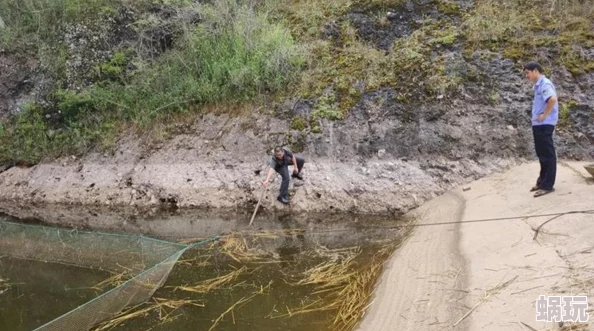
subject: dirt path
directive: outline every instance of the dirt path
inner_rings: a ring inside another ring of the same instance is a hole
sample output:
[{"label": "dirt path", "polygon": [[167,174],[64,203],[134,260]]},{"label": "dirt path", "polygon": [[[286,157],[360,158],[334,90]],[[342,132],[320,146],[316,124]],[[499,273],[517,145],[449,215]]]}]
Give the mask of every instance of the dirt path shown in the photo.
[{"label": "dirt path", "polygon": [[[529,192],[539,165],[532,162],[469,184],[470,190],[456,189],[425,204],[417,212],[420,225],[387,264],[385,273],[377,287],[374,300],[359,330],[529,330],[528,325],[536,330],[555,326],[552,322],[536,322],[535,302],[539,295],[588,295],[591,308],[594,302],[594,214],[572,214],[562,216],[545,225],[534,240],[535,228],[552,217],[518,218],[507,220],[468,222],[474,220],[560,213],[577,210],[594,210],[594,181],[588,178],[580,163],[559,165],[556,193],[536,199]],[[433,225],[429,224],[454,222],[459,220],[463,223]]]}]

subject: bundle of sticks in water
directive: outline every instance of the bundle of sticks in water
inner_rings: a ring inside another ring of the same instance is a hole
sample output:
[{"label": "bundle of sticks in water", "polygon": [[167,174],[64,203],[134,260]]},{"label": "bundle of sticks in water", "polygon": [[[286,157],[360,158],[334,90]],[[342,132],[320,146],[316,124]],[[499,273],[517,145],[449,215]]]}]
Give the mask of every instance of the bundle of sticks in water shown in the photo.
[{"label": "bundle of sticks in water", "polygon": [[177,316],[173,313],[178,309],[187,305],[200,307],[204,307],[204,304],[195,300],[175,300],[160,298],[154,298],[153,300],[131,308],[126,310],[115,316],[111,319],[102,323],[92,331],[100,331],[109,330],[128,321],[145,315],[151,312],[158,312],[158,318],[159,324],[162,324],[173,321]]},{"label": "bundle of sticks in water", "polygon": [[[374,286],[386,258],[396,247],[395,243],[387,242],[374,256],[362,256],[362,250],[358,247],[335,249],[329,249],[319,246],[309,255],[314,261],[322,261],[316,265],[298,274],[285,275],[286,279],[279,280],[295,286],[308,288],[310,298],[297,307],[286,307],[286,311],[275,311],[267,317],[272,318],[289,318],[296,315],[320,312],[326,312],[332,316],[327,329],[349,331],[355,329],[365,311]],[[300,234],[283,231],[263,231],[259,233],[232,233],[222,237],[207,247],[202,248],[200,255],[191,259],[178,261],[178,265],[195,269],[211,265],[213,259],[221,263],[220,254],[228,258],[224,259],[233,269],[208,279],[204,279],[192,284],[165,286],[175,292],[179,291],[201,295],[218,290],[228,290],[241,286],[249,286],[242,277],[257,270],[265,263],[279,263],[281,257],[262,248],[266,246],[264,241],[277,239],[285,235]],[[157,312],[159,324],[170,322],[175,318],[173,312],[183,306],[204,307],[203,302],[192,300],[180,300],[156,299],[148,303],[131,308],[120,314],[113,319],[102,324],[96,331],[106,330],[129,320]],[[262,284],[269,284],[259,287],[250,295],[245,296],[231,306],[212,322],[211,331],[227,316],[234,319],[234,311],[247,304],[258,295],[266,295],[271,285],[276,279],[261,279]],[[104,288],[106,284],[116,285],[127,279],[122,275],[113,275],[110,279],[98,284],[96,288]]]},{"label": "bundle of sticks in water", "polygon": [[229,273],[210,279],[203,280],[194,285],[188,286],[173,286],[174,290],[179,290],[196,293],[207,293],[213,291],[222,287],[230,284],[238,278],[241,274],[247,270],[247,267],[244,266],[239,269],[233,271]]},{"label": "bundle of sticks in water", "polygon": [[381,271],[386,256],[395,248],[394,244],[388,244],[363,265],[357,259],[361,253],[358,247],[336,250],[318,250],[318,255],[328,257],[327,261],[307,270],[301,274],[303,278],[292,285],[297,286],[315,286],[312,295],[317,295],[317,298],[305,303],[301,306],[281,314],[271,315],[272,318],[278,318],[289,317],[294,315],[324,311],[335,311],[335,316],[328,328],[332,330],[350,331],[355,329],[365,311],[367,305],[375,283]]}]

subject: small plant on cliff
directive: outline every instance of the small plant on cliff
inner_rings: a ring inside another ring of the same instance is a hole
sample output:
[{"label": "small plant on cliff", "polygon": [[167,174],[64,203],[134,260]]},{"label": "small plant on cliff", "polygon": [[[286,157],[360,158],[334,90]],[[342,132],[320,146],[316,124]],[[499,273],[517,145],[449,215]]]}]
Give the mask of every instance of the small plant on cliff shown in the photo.
[{"label": "small plant on cliff", "polygon": [[344,115],[337,107],[336,101],[336,97],[334,92],[330,92],[321,96],[318,100],[313,112],[312,113],[312,117],[315,119],[320,118],[332,120],[339,120],[343,119]]},{"label": "small plant on cliff", "polygon": [[13,117],[5,130],[0,131],[0,163],[10,163],[33,164],[38,162],[48,147],[48,127],[39,108],[32,105],[26,105],[21,113]]},{"label": "small plant on cliff", "polygon": [[124,52],[120,51],[114,54],[109,61],[101,65],[97,65],[95,68],[95,74],[99,79],[118,80],[124,80],[127,67],[128,63],[128,58]]},{"label": "small plant on cliff", "polygon": [[95,110],[93,101],[90,95],[86,92],[78,93],[66,90],[58,90],[52,95],[59,112],[60,118],[63,123],[72,123],[87,115]]},{"label": "small plant on cliff", "polygon": [[293,117],[291,121],[290,128],[293,130],[303,131],[304,130],[307,128],[307,123],[306,119],[302,116],[295,116],[297,117]]},{"label": "small plant on cliff", "polygon": [[571,110],[577,106],[579,104],[574,100],[570,100],[567,102],[560,102],[559,107],[559,126],[563,127],[566,126],[570,125],[570,118]]}]

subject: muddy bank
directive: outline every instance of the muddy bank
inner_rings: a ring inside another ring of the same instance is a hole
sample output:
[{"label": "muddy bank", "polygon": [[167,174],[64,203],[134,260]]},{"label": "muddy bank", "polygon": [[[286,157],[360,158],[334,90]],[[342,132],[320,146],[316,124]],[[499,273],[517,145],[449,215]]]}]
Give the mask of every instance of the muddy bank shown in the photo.
[{"label": "muddy bank", "polygon": [[[343,123],[325,122],[321,133],[317,134],[290,129],[289,122],[280,116],[272,118],[254,112],[249,116],[235,117],[211,114],[195,118],[194,123],[167,141],[157,144],[146,144],[135,138],[120,141],[114,154],[93,153],[81,158],[69,157],[31,167],[11,167],[0,173],[0,200],[22,204],[43,203],[72,205],[193,208],[217,208],[241,210],[253,210],[261,191],[270,149],[277,144],[288,145],[305,158],[304,181],[292,181],[290,189],[291,206],[287,207],[275,201],[280,184],[280,176],[273,182],[263,200],[262,211],[319,212],[350,212],[360,214],[401,214],[454,187],[510,167],[533,157],[531,135],[518,113],[510,113],[516,125],[504,124],[509,118],[504,117],[480,124],[468,114],[465,118],[448,111],[436,120],[419,119],[417,124],[403,124],[398,110],[400,106],[385,104],[392,113],[356,113]],[[559,137],[559,157],[588,158],[591,151],[587,146],[567,142],[567,137]],[[437,112],[437,106],[427,106],[418,112]]]},{"label": "muddy bank", "polygon": [[[257,176],[252,173],[262,167],[258,163],[245,164],[238,170],[215,169],[220,165],[199,163],[175,164],[105,165],[84,163],[81,172],[76,171],[77,166],[40,165],[30,169],[13,168],[3,174],[3,187],[1,196],[5,201],[43,203],[149,207],[216,208],[248,210],[254,206],[262,189],[263,175]],[[483,168],[476,162],[442,163],[452,171],[447,178],[436,178],[420,168],[417,162],[389,161],[375,162],[366,166],[343,164],[328,165],[331,160],[318,160],[308,163],[305,182],[302,186],[291,185],[291,207],[285,207],[276,202],[280,178],[272,184],[263,201],[262,210],[289,210],[295,212],[351,212],[365,214],[399,214],[439,194],[450,186],[467,181],[471,176],[505,168],[512,162],[506,160],[496,159],[482,162],[489,165]],[[127,169],[125,178],[121,173],[122,169]]]}]

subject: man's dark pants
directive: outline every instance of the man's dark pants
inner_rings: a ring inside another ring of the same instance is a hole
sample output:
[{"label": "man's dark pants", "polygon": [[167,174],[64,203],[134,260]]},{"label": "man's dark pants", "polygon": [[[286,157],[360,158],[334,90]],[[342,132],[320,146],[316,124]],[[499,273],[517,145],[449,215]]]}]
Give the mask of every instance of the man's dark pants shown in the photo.
[{"label": "man's dark pants", "polygon": [[556,166],[557,160],[553,137],[553,135],[555,128],[553,125],[538,125],[532,127],[533,131],[535,150],[539,159],[541,170],[536,184],[540,189],[547,190],[552,190],[554,186],[556,178]]},{"label": "man's dark pants", "polygon": [[[289,165],[281,165],[283,166],[278,166],[275,168],[276,172],[280,174],[282,178],[282,180],[280,190],[280,197],[288,200],[288,192],[290,177],[288,166]],[[304,164],[304,160],[302,157],[296,156],[295,156],[297,163],[297,168],[299,173],[300,173],[302,169]]]}]

